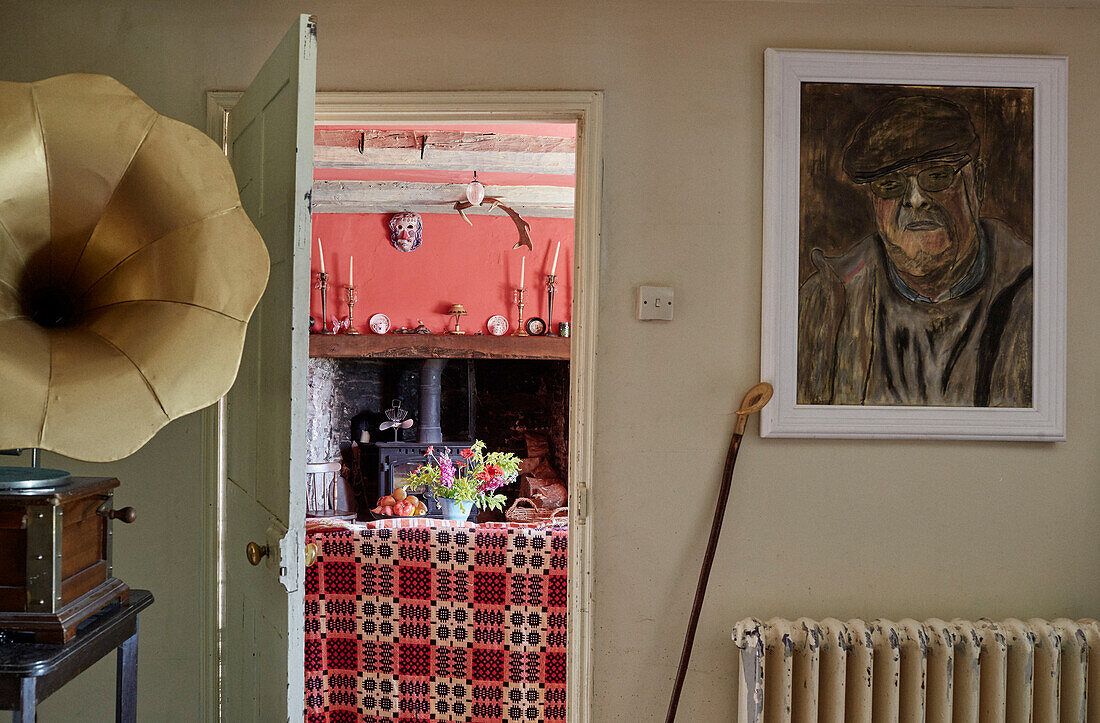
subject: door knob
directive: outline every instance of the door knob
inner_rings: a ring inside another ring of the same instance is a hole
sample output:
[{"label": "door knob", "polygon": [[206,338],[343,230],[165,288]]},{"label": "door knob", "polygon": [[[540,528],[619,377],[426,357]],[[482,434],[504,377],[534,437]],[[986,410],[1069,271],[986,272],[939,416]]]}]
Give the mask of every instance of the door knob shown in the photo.
[{"label": "door knob", "polygon": [[318,549],[316,543],[307,543],[305,547],[305,566],[308,567],[312,566],[316,561],[318,554]]},{"label": "door knob", "polygon": [[249,563],[254,566],[259,565],[262,559],[269,554],[270,551],[267,545],[261,546],[254,542],[249,542],[246,548],[246,553]]}]

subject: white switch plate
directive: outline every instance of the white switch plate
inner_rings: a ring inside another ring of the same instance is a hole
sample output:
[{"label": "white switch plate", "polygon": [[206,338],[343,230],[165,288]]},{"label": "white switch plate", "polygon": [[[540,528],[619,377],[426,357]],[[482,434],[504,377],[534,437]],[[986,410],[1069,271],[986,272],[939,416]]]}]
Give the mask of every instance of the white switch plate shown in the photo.
[{"label": "white switch plate", "polygon": [[637,319],[642,320],[672,320],[674,307],[674,290],[670,287],[646,286],[639,286],[637,296]]}]

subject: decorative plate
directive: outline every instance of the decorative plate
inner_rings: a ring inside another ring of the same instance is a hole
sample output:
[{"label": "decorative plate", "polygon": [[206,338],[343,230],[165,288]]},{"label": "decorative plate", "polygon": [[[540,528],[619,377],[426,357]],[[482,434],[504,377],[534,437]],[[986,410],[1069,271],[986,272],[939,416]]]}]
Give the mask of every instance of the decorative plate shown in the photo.
[{"label": "decorative plate", "polygon": [[548,329],[545,321],[538,317],[531,317],[526,323],[526,329],[529,335],[536,336],[544,335]]},{"label": "decorative plate", "polygon": [[505,335],[509,328],[509,323],[505,317],[501,315],[494,315],[487,320],[487,328],[490,334],[497,336]]},{"label": "decorative plate", "polygon": [[390,328],[390,320],[385,314],[379,313],[372,316],[369,321],[369,324],[371,331],[377,334],[386,334]]}]

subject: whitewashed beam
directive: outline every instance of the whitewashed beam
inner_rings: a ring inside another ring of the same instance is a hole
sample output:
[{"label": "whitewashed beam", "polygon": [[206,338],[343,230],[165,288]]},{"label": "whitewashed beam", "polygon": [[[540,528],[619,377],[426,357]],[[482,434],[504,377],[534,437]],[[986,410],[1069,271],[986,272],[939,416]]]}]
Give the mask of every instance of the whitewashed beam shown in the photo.
[{"label": "whitewashed beam", "polygon": [[[393,181],[314,181],[311,210],[316,213],[393,213],[403,211],[413,211],[419,213],[451,213],[456,202],[465,199],[465,183],[424,183]],[[487,186],[487,196],[497,197],[523,217],[550,217],[573,218],[574,189],[570,187],[544,186]],[[505,213],[499,209],[490,211],[490,204],[465,210],[467,214]]]},{"label": "whitewashed beam", "polygon": [[569,175],[574,173],[574,153],[542,153],[469,151],[426,149],[422,158],[419,150],[397,148],[393,149],[369,149],[361,153],[355,149],[343,147],[327,147],[317,146],[314,150],[314,164],[316,168],[345,169],[421,170],[531,173]]},{"label": "whitewashed beam", "polygon": [[575,139],[486,133],[390,131],[366,131],[319,129],[315,133],[314,163],[317,168],[432,170],[572,174],[575,170]]},{"label": "whitewashed beam", "polygon": [[576,152],[576,138],[549,136],[539,136],[486,132],[436,131],[366,129],[333,129],[321,127],[315,130],[315,145],[355,147],[359,150],[378,148],[431,148],[455,150],[502,151],[543,153],[550,152]]},{"label": "whitewashed beam", "polygon": [[[537,208],[533,209],[518,207],[513,209],[525,219],[546,218],[574,218],[574,209]],[[450,207],[409,205],[400,210],[421,214],[453,214],[457,217],[459,213]],[[347,208],[331,209],[325,209],[313,208],[314,213],[391,213],[391,210],[380,210],[366,205],[363,211],[353,210]],[[505,212],[499,208],[490,211],[488,204],[482,207],[464,210],[467,216],[488,215],[506,217]]]}]

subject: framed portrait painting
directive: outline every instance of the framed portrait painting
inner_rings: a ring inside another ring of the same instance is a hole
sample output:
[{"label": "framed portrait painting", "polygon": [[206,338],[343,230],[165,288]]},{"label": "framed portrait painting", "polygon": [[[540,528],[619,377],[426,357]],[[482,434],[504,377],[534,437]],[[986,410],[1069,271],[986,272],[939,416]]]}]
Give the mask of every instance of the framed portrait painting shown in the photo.
[{"label": "framed portrait painting", "polygon": [[765,162],[762,375],[773,382],[775,397],[762,414],[762,435],[779,437],[911,438],[1061,440],[1065,438],[1066,58],[1058,57],[816,51],[768,49],[765,58]]}]

